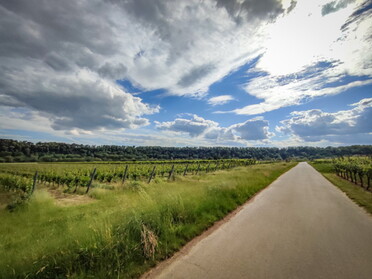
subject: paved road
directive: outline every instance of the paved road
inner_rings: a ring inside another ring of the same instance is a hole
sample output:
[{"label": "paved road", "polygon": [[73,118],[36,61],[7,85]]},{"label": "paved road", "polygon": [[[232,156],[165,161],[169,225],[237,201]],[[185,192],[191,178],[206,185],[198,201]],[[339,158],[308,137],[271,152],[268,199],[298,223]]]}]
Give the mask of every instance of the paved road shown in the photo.
[{"label": "paved road", "polygon": [[201,278],[205,279],[212,278],[251,278],[255,279],[266,278],[282,278],[286,279],[295,278],[323,278],[327,279],[338,278],[372,279],[372,217],[356,205],[320,174],[306,163],[301,163],[282,176],[269,187],[260,193],[253,202],[248,202],[239,213],[208,236],[200,241],[183,255],[177,258],[159,270],[151,273],[149,277],[156,278]]}]

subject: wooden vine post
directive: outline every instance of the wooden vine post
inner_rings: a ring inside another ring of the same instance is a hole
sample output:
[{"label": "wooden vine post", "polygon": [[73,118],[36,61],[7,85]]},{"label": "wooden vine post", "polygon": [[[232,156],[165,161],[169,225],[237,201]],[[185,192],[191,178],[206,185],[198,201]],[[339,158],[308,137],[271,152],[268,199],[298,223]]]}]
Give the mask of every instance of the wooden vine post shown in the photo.
[{"label": "wooden vine post", "polygon": [[154,166],[151,174],[149,178],[148,182],[149,184],[154,176],[156,167],[157,166]]},{"label": "wooden vine post", "polygon": [[196,171],[196,175],[197,175],[200,169],[200,163],[199,163]]},{"label": "wooden vine post", "polygon": [[94,177],[96,173],[96,168],[94,168],[93,172],[92,172],[90,180],[87,187],[86,194],[88,193],[92,183],[94,179]]},{"label": "wooden vine post", "polygon": [[187,173],[188,168],[189,164],[187,164],[183,174],[184,177]]},{"label": "wooden vine post", "polygon": [[174,172],[174,164],[173,164],[170,172],[169,173],[168,180],[171,178]]},{"label": "wooden vine post", "polygon": [[206,169],[206,173],[208,173],[210,165],[210,161]]},{"label": "wooden vine post", "polygon": [[128,169],[128,165],[126,165],[123,175],[122,182],[123,185],[125,181],[127,176]]},{"label": "wooden vine post", "polygon": [[38,172],[36,171],[33,179],[33,183],[30,195],[32,195],[36,187],[36,184],[38,176]]}]

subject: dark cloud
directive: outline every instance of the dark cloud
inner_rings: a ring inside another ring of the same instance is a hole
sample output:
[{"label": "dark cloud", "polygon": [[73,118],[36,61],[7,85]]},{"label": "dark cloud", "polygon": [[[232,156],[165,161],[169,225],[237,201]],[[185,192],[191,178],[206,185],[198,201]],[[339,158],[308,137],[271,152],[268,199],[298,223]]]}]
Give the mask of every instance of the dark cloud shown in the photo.
[{"label": "dark cloud", "polygon": [[339,0],[337,1],[333,1],[322,6],[322,11],[321,9],[322,16],[324,16],[328,14],[336,12],[341,9],[346,7],[349,4],[355,1],[353,0]]},{"label": "dark cloud", "polygon": [[293,0],[292,0],[289,7],[288,7],[286,12],[289,13],[296,7],[297,3],[297,1]]},{"label": "dark cloud", "polygon": [[191,71],[182,76],[178,83],[181,87],[187,87],[197,82],[202,79],[213,71],[216,68],[212,65],[202,65],[202,66],[192,69]]},{"label": "dark cloud", "polygon": [[122,63],[114,64],[110,63],[106,63],[98,69],[98,72],[102,77],[111,79],[113,80],[124,79],[125,76],[127,72],[127,67],[125,67]]},{"label": "dark cloud", "polygon": [[241,1],[237,0],[216,0],[218,6],[224,7],[231,17],[235,18],[239,23],[243,16],[250,20],[257,19],[274,19],[280,14],[284,12],[281,1],[273,0],[245,0]]},{"label": "dark cloud", "polygon": [[69,65],[70,62],[66,59],[63,58],[63,57],[56,53],[51,52],[47,54],[44,59],[44,62],[56,71],[64,71],[71,70],[71,65]]}]

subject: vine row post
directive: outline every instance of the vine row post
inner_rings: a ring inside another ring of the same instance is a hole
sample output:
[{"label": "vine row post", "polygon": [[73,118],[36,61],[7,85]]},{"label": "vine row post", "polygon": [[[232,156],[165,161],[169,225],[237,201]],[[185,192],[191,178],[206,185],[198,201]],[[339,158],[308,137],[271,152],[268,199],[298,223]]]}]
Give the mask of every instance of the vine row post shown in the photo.
[{"label": "vine row post", "polygon": [[92,183],[94,179],[94,177],[96,173],[96,168],[94,168],[93,172],[92,172],[90,180],[88,184],[87,189],[85,194],[87,194],[89,191]]},{"label": "vine row post", "polygon": [[200,163],[199,163],[196,171],[196,175],[197,175],[200,169]]},{"label": "vine row post", "polygon": [[189,164],[187,164],[183,174],[184,177],[187,173],[188,168]]},{"label": "vine row post", "polygon": [[208,173],[210,165],[210,161],[206,169],[206,173]]},{"label": "vine row post", "polygon": [[126,179],[128,170],[128,165],[126,165],[123,175],[122,181],[122,185],[123,185]]},{"label": "vine row post", "polygon": [[168,180],[172,177],[174,170],[174,164],[173,164],[170,172],[169,173]]},{"label": "vine row post", "polygon": [[156,167],[156,166],[154,166],[148,181],[149,184],[154,176]]},{"label": "vine row post", "polygon": [[34,175],[32,188],[31,191],[31,195],[32,195],[36,187],[36,184],[38,176],[38,172],[36,171]]}]

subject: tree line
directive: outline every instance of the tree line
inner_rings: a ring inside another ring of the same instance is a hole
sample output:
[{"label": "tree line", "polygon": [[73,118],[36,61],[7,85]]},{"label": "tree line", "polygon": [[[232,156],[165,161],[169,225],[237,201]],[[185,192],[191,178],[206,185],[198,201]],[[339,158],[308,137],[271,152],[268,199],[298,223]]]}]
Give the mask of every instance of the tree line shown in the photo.
[{"label": "tree line", "polygon": [[20,141],[8,139],[0,139],[0,162],[72,162],[95,161],[138,161],[145,160],[202,159],[245,159],[268,160],[309,159],[314,159],[336,157],[361,155],[372,156],[372,145],[359,145],[336,147],[311,147],[305,146],[281,148],[271,147],[176,147],[142,146],[92,145],[72,144],[53,142],[42,142],[34,143],[26,141]]}]

